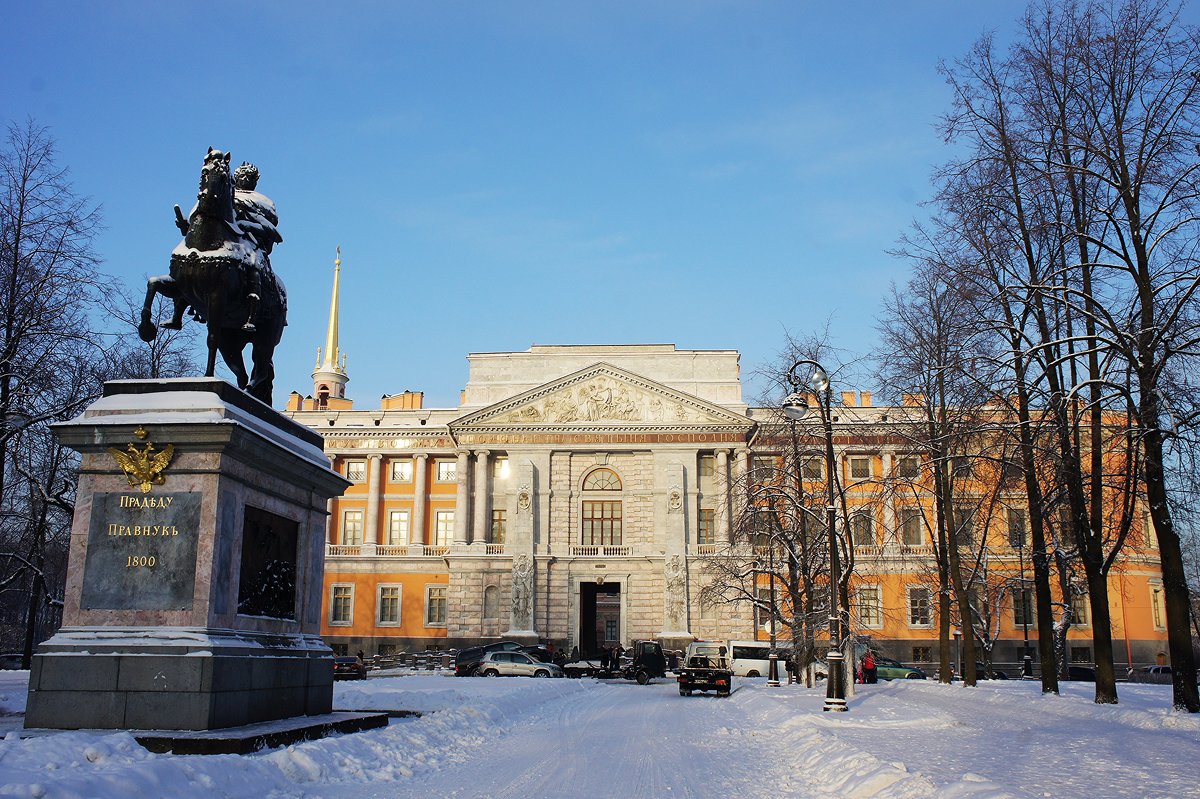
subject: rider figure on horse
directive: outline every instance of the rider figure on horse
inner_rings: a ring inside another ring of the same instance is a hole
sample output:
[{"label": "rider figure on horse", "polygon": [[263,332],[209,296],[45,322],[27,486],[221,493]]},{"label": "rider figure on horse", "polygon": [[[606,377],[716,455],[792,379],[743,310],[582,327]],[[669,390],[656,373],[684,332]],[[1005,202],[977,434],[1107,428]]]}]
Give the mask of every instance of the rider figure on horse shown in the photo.
[{"label": "rider figure on horse", "polygon": [[[255,190],[261,173],[253,163],[244,162],[233,173],[234,188],[233,203],[237,226],[241,234],[250,240],[258,249],[261,262],[243,261],[249,313],[242,329],[250,334],[256,330],[254,322],[262,292],[262,272],[271,270],[269,257],[274,245],[283,241],[278,229],[278,218],[274,201]],[[172,319],[162,323],[161,327],[174,330],[181,329],[186,303],[183,299],[176,299]],[[182,234],[187,237],[189,224],[176,205],[176,223]]]}]

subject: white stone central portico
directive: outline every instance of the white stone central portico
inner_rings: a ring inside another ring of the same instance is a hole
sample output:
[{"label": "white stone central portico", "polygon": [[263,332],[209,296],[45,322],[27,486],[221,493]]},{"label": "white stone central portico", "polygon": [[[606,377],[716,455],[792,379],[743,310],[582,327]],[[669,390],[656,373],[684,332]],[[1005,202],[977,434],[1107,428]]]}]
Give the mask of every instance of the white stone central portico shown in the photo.
[{"label": "white stone central portico", "polygon": [[[742,400],[736,351],[681,351],[670,345],[533,347],[529,352],[470,354],[470,376],[460,408],[368,411],[341,410],[321,420],[319,411],[300,415],[327,437],[327,450],[342,460],[367,459],[366,480],[398,458],[415,463],[408,545],[388,546],[383,511],[365,508],[366,529],[360,544],[339,535],[337,511],[331,526],[329,572],[354,572],[384,568],[393,573],[430,571],[434,558],[448,571],[445,643],[451,646],[500,637],[590,648],[598,641],[658,638],[671,645],[702,635],[753,636],[753,621],[747,607],[725,606],[699,612],[699,576],[691,564],[704,548],[730,541],[730,486],[746,465],[745,453],[755,426]],[[436,494],[427,492],[425,460],[454,463],[454,493],[439,506],[454,509],[451,540],[436,541]],[[368,482],[367,505],[398,499]],[[594,619],[600,631],[579,629]]]}]

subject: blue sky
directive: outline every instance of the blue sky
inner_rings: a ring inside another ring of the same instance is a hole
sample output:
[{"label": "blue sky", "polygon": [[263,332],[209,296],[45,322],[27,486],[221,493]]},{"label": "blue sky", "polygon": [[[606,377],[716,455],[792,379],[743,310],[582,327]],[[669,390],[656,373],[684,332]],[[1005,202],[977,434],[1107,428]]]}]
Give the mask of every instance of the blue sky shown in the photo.
[{"label": "blue sky", "polygon": [[309,394],[316,347],[324,341],[335,245],[343,247],[341,348],[349,354],[350,395],[360,407],[377,407],[381,394],[424,389],[427,405],[453,405],[467,378],[467,352],[527,349],[533,343],[674,343],[684,349],[740,349],[744,376],[773,357],[784,335],[829,326],[836,345],[854,352],[874,346],[874,319],[890,282],[904,280],[906,265],[886,254],[928,198],[930,168],[947,156],[935,125],[951,99],[936,64],[962,55],[982,32],[1011,33],[1024,4],[1005,2],[393,2],[333,4],[297,2],[0,2],[8,44],[0,52],[0,121],[34,119],[49,126],[78,190],[102,204],[106,229],[96,243],[107,269],[141,293],[146,275],[164,273],[177,238],[171,206],[191,207],[204,153],[210,145],[261,167],[260,190],[276,200],[283,239],[271,259],[289,289],[291,323],[276,357],[276,406],[292,388]]}]

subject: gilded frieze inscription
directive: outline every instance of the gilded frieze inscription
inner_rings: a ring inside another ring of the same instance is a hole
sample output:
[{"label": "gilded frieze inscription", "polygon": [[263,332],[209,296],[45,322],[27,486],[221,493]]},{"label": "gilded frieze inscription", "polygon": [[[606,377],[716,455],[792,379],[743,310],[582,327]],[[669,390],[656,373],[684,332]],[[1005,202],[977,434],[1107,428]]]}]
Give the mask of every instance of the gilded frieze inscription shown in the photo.
[{"label": "gilded frieze inscription", "polygon": [[137,610],[186,610],[192,608],[201,499],[201,492],[153,493],[94,493],[80,605],[85,609]]}]

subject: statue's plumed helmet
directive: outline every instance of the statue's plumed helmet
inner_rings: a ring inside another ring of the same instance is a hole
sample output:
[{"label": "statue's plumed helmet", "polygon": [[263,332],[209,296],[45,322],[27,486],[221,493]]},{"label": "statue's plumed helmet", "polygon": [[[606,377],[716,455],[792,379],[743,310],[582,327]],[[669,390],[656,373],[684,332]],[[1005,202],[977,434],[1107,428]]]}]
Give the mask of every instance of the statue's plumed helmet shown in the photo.
[{"label": "statue's plumed helmet", "polygon": [[248,162],[243,162],[235,171],[233,176],[235,184],[239,189],[248,190],[255,190],[260,175],[258,168],[254,165]]}]

